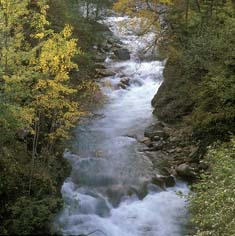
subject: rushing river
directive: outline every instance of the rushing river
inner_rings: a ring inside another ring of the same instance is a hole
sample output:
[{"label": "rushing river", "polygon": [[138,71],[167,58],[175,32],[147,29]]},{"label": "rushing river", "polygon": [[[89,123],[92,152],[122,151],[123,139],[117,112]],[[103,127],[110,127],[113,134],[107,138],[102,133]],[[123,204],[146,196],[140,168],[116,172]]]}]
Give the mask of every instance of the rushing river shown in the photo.
[{"label": "rushing river", "polygon": [[[178,195],[177,192],[187,193],[188,189],[185,183],[177,183],[175,187],[163,191],[149,182],[154,171],[152,163],[143,153],[144,145],[139,143],[137,139],[143,137],[144,128],[153,122],[151,100],[157,91],[162,81],[162,74],[165,63],[157,61],[141,61],[138,57],[139,50],[147,45],[151,39],[151,34],[145,37],[137,36],[122,23],[131,20],[125,17],[108,17],[105,22],[127,47],[131,53],[131,60],[116,63],[107,58],[107,66],[119,72],[114,76],[102,79],[103,91],[108,96],[108,102],[98,111],[99,115],[85,124],[79,126],[76,131],[76,138],[73,144],[73,149],[78,153],[80,158],[67,152],[65,156],[70,162],[73,169],[71,175],[64,183],[62,190],[65,207],[56,219],[56,226],[63,235],[86,235],[95,232],[91,235],[124,236],[180,236],[185,235],[184,230],[187,221],[186,200]],[[125,89],[117,88],[122,76],[130,78],[130,85]]]}]

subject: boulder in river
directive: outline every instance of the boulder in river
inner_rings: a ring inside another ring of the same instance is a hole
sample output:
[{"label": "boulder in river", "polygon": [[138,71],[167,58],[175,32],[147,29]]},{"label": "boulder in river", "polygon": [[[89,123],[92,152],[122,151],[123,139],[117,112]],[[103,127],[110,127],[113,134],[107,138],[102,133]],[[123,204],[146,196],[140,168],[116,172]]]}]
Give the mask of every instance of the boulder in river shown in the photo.
[{"label": "boulder in river", "polygon": [[124,77],[124,79],[123,77],[118,85],[119,88],[126,89],[129,85],[130,87],[130,78],[126,77]]},{"label": "boulder in river", "polygon": [[191,178],[195,178],[195,175],[194,170],[189,164],[183,163],[176,167],[177,174],[181,177],[186,179]]},{"label": "boulder in river", "polygon": [[154,125],[150,126],[146,128],[144,134],[145,136],[150,138],[152,139],[154,138],[155,140],[157,136],[160,140],[162,138],[165,139],[169,137],[169,135],[161,128],[163,127],[157,127],[161,125],[159,124],[158,126]]},{"label": "boulder in river", "polygon": [[116,49],[114,52],[114,55],[118,58],[116,59],[123,60],[129,60],[130,58],[130,54],[128,50],[129,49],[121,48],[120,49]]},{"label": "boulder in river", "polygon": [[115,75],[115,72],[109,69],[105,69],[97,68],[96,71],[96,76],[99,78],[113,76]]},{"label": "boulder in river", "polygon": [[144,138],[138,140],[139,142],[144,144],[149,147],[153,146],[152,145],[152,142],[151,141],[148,137],[144,137]]},{"label": "boulder in river", "polygon": [[130,86],[130,78],[126,77],[123,77],[120,82],[126,85],[126,86]]},{"label": "boulder in river", "polygon": [[171,175],[167,176],[156,175],[156,177],[155,175],[152,179],[152,183],[164,189],[166,187],[173,187],[175,184],[175,178],[172,176]]}]

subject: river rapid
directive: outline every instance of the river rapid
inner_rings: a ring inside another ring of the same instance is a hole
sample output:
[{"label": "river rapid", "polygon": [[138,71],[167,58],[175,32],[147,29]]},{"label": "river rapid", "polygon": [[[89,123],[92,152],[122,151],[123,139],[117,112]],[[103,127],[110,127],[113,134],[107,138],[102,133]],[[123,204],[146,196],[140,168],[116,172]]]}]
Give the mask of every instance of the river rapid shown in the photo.
[{"label": "river rapid", "polygon": [[[129,27],[132,21],[127,17],[109,17],[105,19],[105,23],[131,53],[131,60],[117,62],[107,58],[106,63],[108,68],[118,71],[115,76],[106,77],[101,80],[101,88],[108,99],[107,103],[96,112],[97,116],[84,124],[79,125],[75,131],[76,137],[73,141],[73,151],[79,154],[79,158],[67,151],[64,155],[72,165],[72,174],[64,183],[61,190],[65,204],[63,211],[56,217],[55,226],[62,235],[86,235],[95,232],[91,235],[124,236],[185,236],[185,227],[187,220],[186,199],[177,193],[188,194],[188,188],[185,183],[177,182],[176,187],[168,188],[164,191],[151,183],[151,176],[157,171],[143,151],[145,146],[136,140],[143,138],[144,129],[154,121],[152,114],[151,101],[161,84],[163,78],[162,74],[164,66],[164,62],[152,60],[144,61],[139,58],[140,50],[146,48],[154,35],[137,36]],[[117,86],[124,77],[130,79],[129,84],[125,90]]]}]

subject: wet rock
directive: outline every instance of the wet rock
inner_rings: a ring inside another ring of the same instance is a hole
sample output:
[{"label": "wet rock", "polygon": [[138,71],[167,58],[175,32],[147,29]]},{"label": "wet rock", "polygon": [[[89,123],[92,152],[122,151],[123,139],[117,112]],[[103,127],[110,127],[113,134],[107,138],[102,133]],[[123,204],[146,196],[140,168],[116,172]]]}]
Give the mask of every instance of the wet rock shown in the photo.
[{"label": "wet rock", "polygon": [[163,129],[163,125],[161,123],[157,123],[157,124],[150,126],[146,128],[144,134],[145,136],[150,138],[152,139],[157,136],[158,136],[160,140],[162,138],[165,139],[169,137],[169,136]]},{"label": "wet rock", "polygon": [[156,136],[152,137],[152,140],[155,141],[160,141],[161,139],[161,137],[159,136]]},{"label": "wet rock", "polygon": [[119,82],[118,87],[123,89],[127,89],[127,86],[124,84],[120,83]]},{"label": "wet rock", "polygon": [[96,214],[102,217],[108,217],[110,214],[110,208],[106,200],[101,198],[97,199],[96,207],[95,212],[95,214]]},{"label": "wet rock", "polygon": [[127,86],[130,86],[130,78],[126,77],[125,77],[121,79],[120,83],[121,83]]},{"label": "wet rock", "polygon": [[118,85],[119,88],[126,89],[129,85],[130,87],[130,78],[126,77],[123,77]]},{"label": "wet rock", "polygon": [[134,139],[137,139],[138,138],[136,134],[127,134],[123,136],[126,137]]},{"label": "wet rock", "polygon": [[153,150],[157,150],[155,151],[160,150],[164,147],[164,143],[161,141],[156,142],[152,143],[152,146]]},{"label": "wet rock", "polygon": [[112,203],[113,206],[116,207],[118,206],[123,196],[125,196],[125,190],[124,190],[122,185],[115,185],[107,189],[106,193],[109,199]]},{"label": "wet rock", "polygon": [[175,151],[178,153],[181,153],[183,150],[184,149],[180,147],[176,147]]},{"label": "wet rock", "polygon": [[97,62],[96,64],[95,62],[95,67],[98,69],[106,69],[106,65],[105,67],[104,63],[101,63]]},{"label": "wet rock", "polygon": [[145,137],[143,138],[137,141],[139,141],[139,142],[144,144],[149,147],[153,146],[152,145],[152,144],[151,140],[147,137]]},{"label": "wet rock", "polygon": [[133,193],[134,194],[141,200],[148,194],[148,191],[147,184],[144,185],[140,187],[135,186],[131,186],[128,191],[128,195],[130,195],[130,197]]},{"label": "wet rock", "polygon": [[159,186],[160,187],[164,189],[166,187],[173,187],[175,184],[175,179],[174,177],[170,175],[171,176],[163,176],[157,175],[152,179],[152,183]]},{"label": "wet rock", "polygon": [[103,77],[107,77],[116,75],[115,74],[115,72],[109,69],[106,69],[96,68],[96,76],[100,78]]},{"label": "wet rock", "polygon": [[189,178],[195,178],[195,174],[194,170],[189,164],[183,163],[176,167],[176,171],[177,173],[180,177],[188,179]]},{"label": "wet rock", "polygon": [[164,176],[162,177],[165,182],[166,187],[171,187],[175,186],[175,178],[172,176]]},{"label": "wet rock", "polygon": [[171,154],[175,153],[175,149],[171,149],[167,150],[167,152]]},{"label": "wet rock", "polygon": [[156,185],[151,183],[150,185],[149,183],[147,187],[148,191],[158,193],[164,191],[164,189]]},{"label": "wet rock", "polygon": [[173,176],[177,176],[177,173],[174,167],[171,167],[170,172],[171,175]]},{"label": "wet rock", "polygon": [[100,158],[104,156],[104,154],[101,150],[97,150],[95,153],[95,157]]},{"label": "wet rock", "polygon": [[114,55],[118,58],[116,59],[123,60],[129,60],[130,58],[130,54],[128,50],[129,49],[121,48],[120,49],[116,49],[114,52]]}]

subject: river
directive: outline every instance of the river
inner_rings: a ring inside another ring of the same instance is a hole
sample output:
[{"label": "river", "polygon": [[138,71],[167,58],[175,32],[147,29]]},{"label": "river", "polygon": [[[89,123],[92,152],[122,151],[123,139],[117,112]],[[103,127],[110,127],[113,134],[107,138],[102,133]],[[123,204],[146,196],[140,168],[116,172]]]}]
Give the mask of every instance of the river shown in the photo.
[{"label": "river", "polygon": [[[180,236],[185,235],[185,226],[187,222],[187,201],[176,192],[187,194],[189,189],[185,183],[177,182],[176,187],[168,188],[164,191],[151,184],[151,176],[155,171],[151,162],[143,152],[144,145],[136,140],[143,137],[144,129],[153,121],[151,101],[161,84],[163,78],[162,74],[165,62],[151,60],[141,61],[138,56],[139,50],[146,47],[153,35],[150,34],[144,37],[135,35],[128,27],[129,17],[107,17],[105,22],[113,32],[131,52],[131,60],[116,62],[106,58],[107,67],[114,69],[119,72],[114,76],[101,79],[101,85],[103,92],[108,97],[108,102],[96,113],[100,114],[84,124],[80,125],[75,131],[76,137],[73,141],[73,151],[79,154],[80,158],[66,151],[65,156],[73,166],[71,175],[65,182],[61,190],[65,204],[63,211],[57,216],[55,224],[58,230],[64,235],[85,235],[92,233],[97,236],[105,235],[110,236]],[[125,89],[117,88],[123,76],[130,79],[130,85]]]}]

